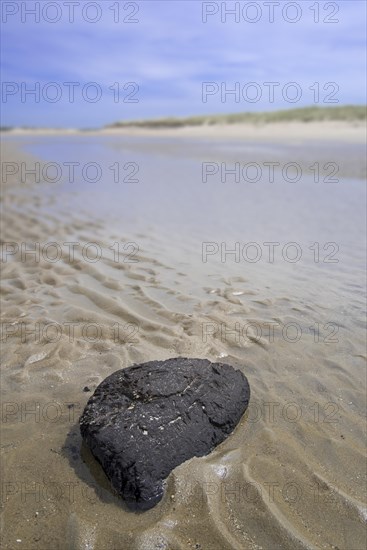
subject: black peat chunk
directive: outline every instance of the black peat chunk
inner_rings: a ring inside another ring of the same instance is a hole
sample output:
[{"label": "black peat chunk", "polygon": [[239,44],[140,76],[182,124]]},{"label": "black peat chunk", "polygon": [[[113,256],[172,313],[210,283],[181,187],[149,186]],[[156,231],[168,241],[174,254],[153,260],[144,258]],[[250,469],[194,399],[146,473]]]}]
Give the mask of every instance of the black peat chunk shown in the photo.
[{"label": "black peat chunk", "polygon": [[100,463],[113,487],[126,502],[129,508],[135,510],[146,510],[155,506],[161,499],[164,493],[163,482],[174,468],[190,458],[207,455],[231,433],[248,407],[250,388],[246,377],[239,371],[228,365],[203,359],[175,358],[162,361],[152,361],[117,371],[105,379],[97,388],[85,407],[80,423],[82,437],[94,456]]}]

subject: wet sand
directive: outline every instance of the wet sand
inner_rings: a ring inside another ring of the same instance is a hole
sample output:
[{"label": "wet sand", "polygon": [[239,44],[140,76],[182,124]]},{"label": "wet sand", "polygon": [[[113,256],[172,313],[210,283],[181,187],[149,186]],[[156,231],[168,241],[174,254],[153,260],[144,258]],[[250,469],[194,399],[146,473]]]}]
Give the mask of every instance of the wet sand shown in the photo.
[{"label": "wet sand", "polygon": [[[14,243],[3,249],[2,280],[2,453],[3,461],[2,528],[3,548],[50,549],[262,549],[318,549],[361,550],[366,547],[365,432],[364,244],[365,165],[358,142],[309,143],[301,155],[289,143],[280,149],[272,143],[240,145],[235,141],[212,148],[204,139],[194,144],[192,138],[166,139],[159,137],[99,136],[52,137],[32,136],[3,140],[3,161],[30,164],[36,162],[97,161],[105,169],[117,158],[139,164],[139,183],[113,187],[112,176],[91,186],[83,182],[21,183],[19,173],[8,177],[2,187],[2,243]],[[115,370],[140,362],[179,356],[196,357],[225,361],[245,372],[253,391],[249,409],[232,435],[209,456],[188,461],[169,475],[164,500],[153,510],[140,514],[130,513],[111,490],[103,473],[82,445],[77,422],[83,408],[96,385]],[[253,183],[209,180],[207,187],[202,180],[202,162],[269,161],[339,161],[340,182],[315,184],[307,170],[298,184],[282,181]],[[263,256],[256,262],[252,261],[254,249],[242,248],[249,242],[259,245]],[[223,242],[230,251],[239,242],[242,256],[221,254]],[[295,241],[302,250],[301,260],[293,263],[294,248],[283,248]],[[272,263],[265,242],[277,242]],[[24,252],[35,245],[39,243],[39,257]],[[319,261],[315,261],[315,242],[319,242]],[[68,243],[76,243],[72,259]],[[89,242],[99,246],[84,248]],[[203,242],[207,254],[203,262]]]}]

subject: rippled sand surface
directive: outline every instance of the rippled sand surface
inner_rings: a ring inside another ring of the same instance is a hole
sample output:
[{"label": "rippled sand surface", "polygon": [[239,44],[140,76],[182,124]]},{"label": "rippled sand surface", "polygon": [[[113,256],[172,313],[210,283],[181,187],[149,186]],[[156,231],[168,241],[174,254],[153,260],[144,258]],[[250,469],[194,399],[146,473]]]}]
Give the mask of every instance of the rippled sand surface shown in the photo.
[{"label": "rippled sand surface", "polygon": [[[34,164],[36,153],[41,162],[95,161],[108,168],[116,159],[139,164],[139,183],[116,185],[106,179],[89,187],[85,182],[46,184],[20,181],[19,173],[7,178],[2,190],[2,393],[2,548],[117,550],[190,549],[201,550],[252,549],[318,549],[361,550],[366,547],[365,440],[364,233],[364,170],[361,149],[325,148],[310,145],[300,161],[289,148],[278,151],[267,144],[255,150],[234,144],[215,148],[203,143],[88,137],[27,139],[5,141],[2,161]],[[179,356],[226,361],[247,374],[252,392],[249,409],[232,435],[206,458],[193,458],[169,475],[164,500],[154,509],[141,514],[130,513],[112,491],[101,469],[82,446],[77,420],[92,391],[108,374],[134,363]],[[317,156],[340,162],[342,177],[338,183],[316,183],[305,177],[295,185],[282,181],[236,184],[201,180],[202,161],[285,160],[308,163]],[[238,242],[242,253],[245,243],[257,243],[263,256],[256,262],[242,255],[220,254],[223,242],[230,251]],[[295,249],[283,247],[295,242],[303,254],[299,261],[291,262]],[[265,242],[278,242],[272,262]],[[40,256],[24,254],[39,242]],[[73,259],[66,243],[76,243]],[[58,243],[62,256],[56,259],[57,249],[48,243]],[[209,253],[203,262],[203,245]]]}]

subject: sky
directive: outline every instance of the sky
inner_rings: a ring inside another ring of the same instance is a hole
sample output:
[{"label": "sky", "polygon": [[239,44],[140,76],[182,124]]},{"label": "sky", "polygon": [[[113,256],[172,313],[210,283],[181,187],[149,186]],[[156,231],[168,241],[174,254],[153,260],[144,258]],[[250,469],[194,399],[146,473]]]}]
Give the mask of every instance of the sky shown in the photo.
[{"label": "sky", "polygon": [[1,71],[2,89],[1,102],[1,126],[97,127],[117,121],[174,116],[283,109],[312,105],[329,106],[366,103],[366,2],[355,0],[328,2],[307,1],[203,2],[199,0],[89,1],[1,1]]}]

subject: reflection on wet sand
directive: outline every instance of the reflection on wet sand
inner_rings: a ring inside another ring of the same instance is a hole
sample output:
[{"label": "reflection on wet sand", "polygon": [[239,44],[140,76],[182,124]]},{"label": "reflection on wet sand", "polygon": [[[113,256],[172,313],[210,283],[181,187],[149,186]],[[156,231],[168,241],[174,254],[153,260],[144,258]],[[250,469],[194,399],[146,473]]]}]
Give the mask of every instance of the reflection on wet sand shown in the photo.
[{"label": "reflection on wet sand", "polygon": [[[3,402],[2,447],[5,470],[3,477],[3,548],[32,548],[227,549],[364,548],[366,512],[363,487],[365,390],[364,382],[363,284],[364,251],[361,247],[364,209],[363,162],[351,173],[339,155],[343,175],[335,186],[316,185],[308,176],[297,184],[224,185],[220,180],[203,188],[202,161],[218,162],[222,154],[231,163],[237,158],[232,147],[228,155],[203,143],[194,150],[183,142],[172,144],[169,152],[157,144],[148,151],[144,139],[128,146],[124,140],[91,136],[73,143],[27,138],[26,142],[5,142],[5,162],[36,162],[27,152],[43,148],[45,161],[88,160],[87,148],[94,147],[94,160],[106,166],[117,154],[140,164],[140,185],[114,188],[111,180],[104,186],[21,184],[16,173],[3,186],[3,255],[2,278],[2,376]],[[190,459],[168,477],[165,498],[156,508],[140,515],[129,512],[111,489],[101,469],[82,446],[77,422],[91,392],[108,374],[134,363],[179,356],[199,357],[228,363],[244,371],[252,387],[252,402],[234,433],[208,457]],[[248,242],[259,244],[263,256],[256,262],[243,258],[243,246]],[[281,251],[291,241],[301,247],[302,257],[295,263]],[[273,263],[269,259],[267,242],[278,242]],[[315,261],[315,241],[320,244],[321,261]],[[311,147],[304,154],[307,162],[317,154]],[[211,243],[207,257],[203,260],[203,243]],[[333,251],[338,262],[323,261]],[[237,259],[235,247],[239,241],[241,254]],[[267,160],[257,149],[256,160]],[[358,147],[352,151],[357,163],[359,157]],[[338,250],[323,247],[337,242]],[[169,156],[162,167],[161,155]],[[67,243],[74,243],[73,256]]]}]

